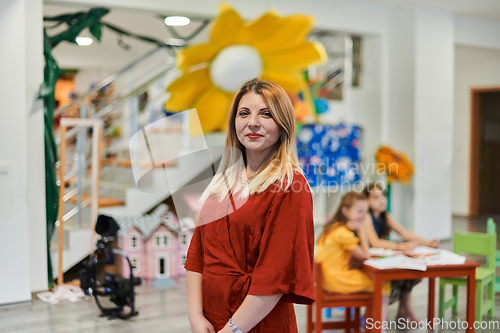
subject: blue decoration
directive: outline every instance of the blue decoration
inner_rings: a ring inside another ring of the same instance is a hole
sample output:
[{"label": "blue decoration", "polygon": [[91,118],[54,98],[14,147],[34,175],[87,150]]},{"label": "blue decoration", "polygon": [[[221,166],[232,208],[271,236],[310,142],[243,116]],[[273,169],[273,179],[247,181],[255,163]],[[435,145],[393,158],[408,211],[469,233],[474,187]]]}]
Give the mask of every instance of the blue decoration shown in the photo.
[{"label": "blue decoration", "polygon": [[297,140],[297,146],[299,162],[311,187],[320,185],[325,186],[341,186],[350,185],[361,180],[359,172],[361,131],[360,126],[341,123],[337,125],[309,124],[303,125],[298,133]]},{"label": "blue decoration", "polygon": [[319,98],[314,100],[315,110],[317,114],[321,114],[326,112],[329,110],[329,106],[327,101],[325,100],[327,99]]}]

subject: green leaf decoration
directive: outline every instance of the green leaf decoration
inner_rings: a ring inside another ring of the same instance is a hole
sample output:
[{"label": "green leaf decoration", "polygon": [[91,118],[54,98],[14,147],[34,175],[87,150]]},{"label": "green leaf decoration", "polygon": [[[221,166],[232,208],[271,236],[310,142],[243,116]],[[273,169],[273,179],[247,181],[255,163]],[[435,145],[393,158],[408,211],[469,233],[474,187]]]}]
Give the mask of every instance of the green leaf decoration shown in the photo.
[{"label": "green leaf decoration", "polygon": [[101,41],[102,33],[102,27],[100,23],[96,23],[89,27],[89,30],[92,35],[100,42]]}]

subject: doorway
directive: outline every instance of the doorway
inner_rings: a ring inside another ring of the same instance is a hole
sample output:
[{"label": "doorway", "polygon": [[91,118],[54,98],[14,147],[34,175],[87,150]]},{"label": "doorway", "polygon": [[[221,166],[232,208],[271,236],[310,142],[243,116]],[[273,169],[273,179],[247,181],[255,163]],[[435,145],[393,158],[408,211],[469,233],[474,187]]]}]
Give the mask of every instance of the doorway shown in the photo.
[{"label": "doorway", "polygon": [[471,89],[471,126],[470,149],[470,178],[469,201],[469,216],[492,215],[500,215],[500,105],[500,87],[488,87]]},{"label": "doorway", "polygon": [[168,255],[164,254],[160,255],[157,255],[156,258],[157,263],[156,264],[156,278],[160,278],[169,277],[168,262]]}]

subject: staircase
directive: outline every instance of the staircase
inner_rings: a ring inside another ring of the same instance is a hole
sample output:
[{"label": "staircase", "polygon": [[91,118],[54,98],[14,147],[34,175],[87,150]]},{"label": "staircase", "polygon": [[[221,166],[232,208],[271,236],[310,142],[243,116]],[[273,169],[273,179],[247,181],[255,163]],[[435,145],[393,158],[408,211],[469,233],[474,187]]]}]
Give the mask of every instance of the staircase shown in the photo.
[{"label": "staircase", "polygon": [[[207,169],[222,156],[220,149],[208,160],[191,163],[185,159],[172,160],[136,161],[129,150],[129,144],[134,134],[144,130],[147,134],[150,149],[158,156],[167,151],[169,156],[181,156],[205,149],[209,146],[223,146],[225,142],[225,133],[217,133],[192,138],[187,131],[188,119],[185,112],[164,118],[163,106],[168,98],[166,87],[177,76],[172,55],[162,48],[158,48],[100,82],[69,105],[56,111],[55,116],[77,109],[81,118],[103,119],[104,124],[99,177],[99,213],[114,216],[145,214],[173,194],[168,191],[159,191],[157,185],[165,182],[165,168],[176,177],[176,185],[186,185]],[[91,253],[91,207],[89,198],[91,185],[90,168],[90,158],[93,147],[88,131],[77,127],[67,130],[66,139],[67,143],[65,165],[66,194],[64,198],[64,238],[63,269],[64,273]],[[58,229],[51,241],[51,252],[54,278],[58,273]],[[141,179],[140,188],[137,187],[134,178],[134,167],[145,174]],[[106,99],[106,91],[114,89],[113,98]],[[60,134],[55,132],[58,148],[61,142]]]}]

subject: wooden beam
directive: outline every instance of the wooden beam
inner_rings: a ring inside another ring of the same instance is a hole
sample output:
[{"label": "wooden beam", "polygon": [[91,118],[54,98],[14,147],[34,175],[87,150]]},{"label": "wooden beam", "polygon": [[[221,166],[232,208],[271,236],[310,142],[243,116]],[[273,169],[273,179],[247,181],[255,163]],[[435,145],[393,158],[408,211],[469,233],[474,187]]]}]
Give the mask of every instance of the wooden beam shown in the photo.
[{"label": "wooden beam", "polygon": [[59,177],[60,182],[59,189],[58,219],[59,224],[58,228],[58,284],[60,287],[63,283],[63,261],[64,239],[64,223],[63,219],[64,207],[64,203],[63,199],[65,187],[64,175],[65,171],[65,161],[66,139],[66,126],[61,124],[61,129],[60,131],[61,135],[60,154]]}]

